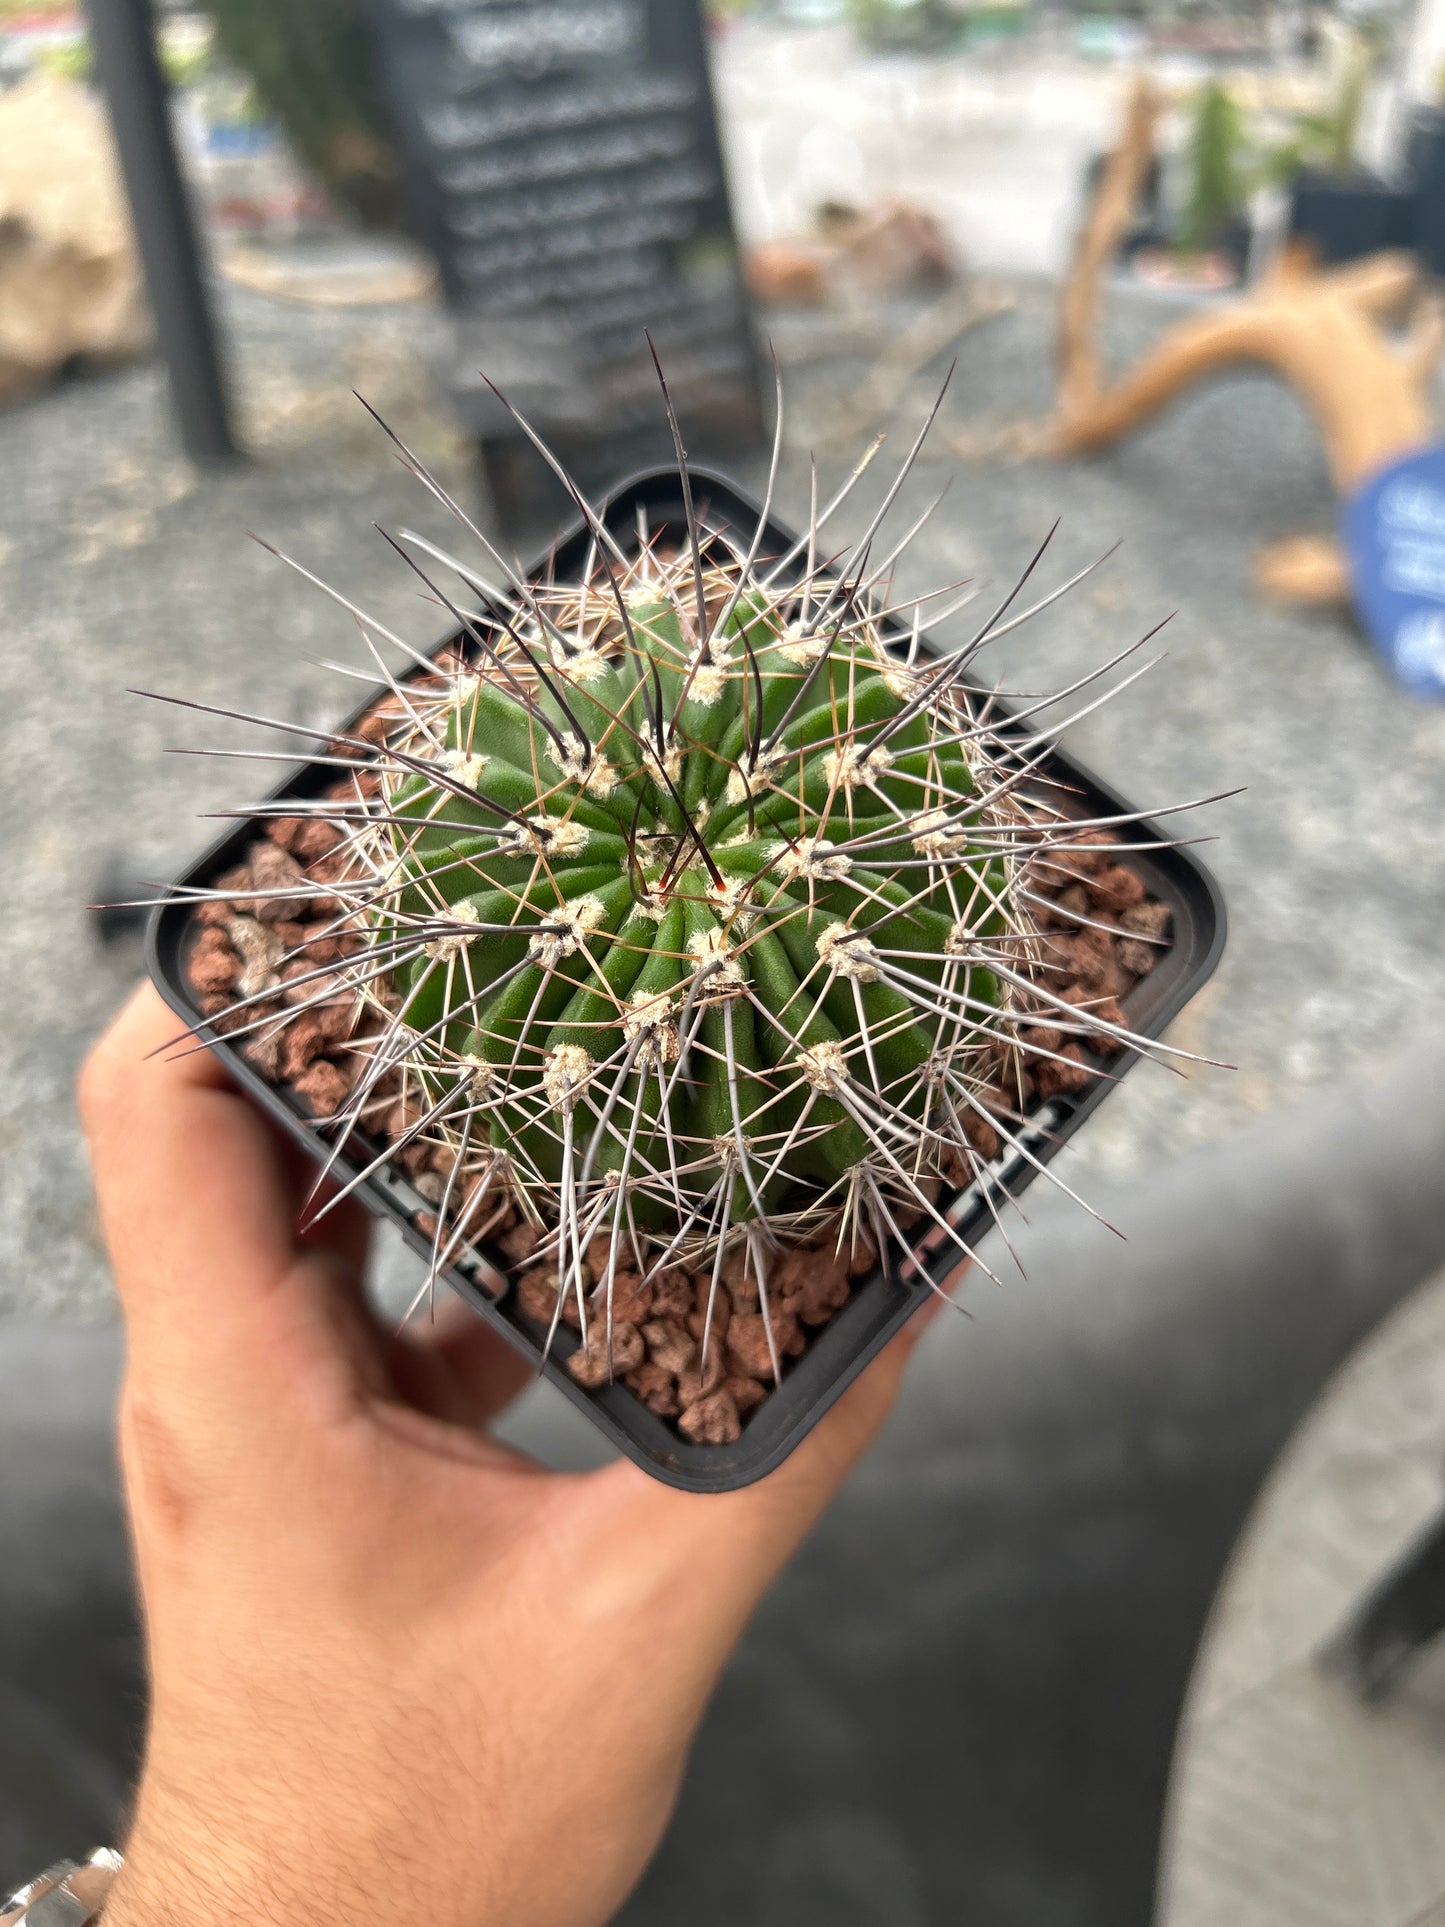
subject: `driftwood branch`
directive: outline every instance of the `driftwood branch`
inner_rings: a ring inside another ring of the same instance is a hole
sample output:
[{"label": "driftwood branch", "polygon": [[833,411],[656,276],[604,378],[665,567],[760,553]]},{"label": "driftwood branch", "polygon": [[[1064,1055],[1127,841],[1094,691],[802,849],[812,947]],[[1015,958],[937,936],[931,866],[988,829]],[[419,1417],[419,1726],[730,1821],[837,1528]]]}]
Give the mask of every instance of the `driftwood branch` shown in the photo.
[{"label": "driftwood branch", "polygon": [[1415,291],[1417,275],[1412,256],[1382,254],[1346,268],[1263,283],[1257,292],[1224,309],[1192,317],[1173,328],[1113,387],[1096,386],[1089,393],[1076,379],[1057,426],[1060,451],[1076,453],[1100,450],[1146,422],[1183,391],[1230,364],[1250,362],[1271,366],[1296,389],[1316,420],[1336,487],[1344,494],[1392,459],[1430,442],[1431,419],[1418,361],[1394,351],[1380,324],[1398,315]]},{"label": "driftwood branch", "polygon": [[1059,415],[1064,423],[1087,414],[1105,388],[1098,346],[1101,281],[1127,234],[1153,157],[1155,132],[1163,101],[1154,87],[1143,78],[1131,90],[1121,139],[1108,159],[1078,240],[1074,260],[1062,293],[1058,350]]},{"label": "driftwood branch", "polygon": [[[1417,296],[1419,276],[1413,255],[1387,252],[1328,271],[1317,270],[1302,249],[1289,246],[1254,290],[1230,304],[1187,319],[1170,329],[1133,368],[1111,384],[1105,377],[1097,345],[1101,281],[1126,232],[1151,160],[1160,101],[1147,82],[1139,82],[1130,99],[1124,130],[1086,220],[1061,303],[1055,452],[1067,455],[1099,451],[1146,423],[1186,389],[1229,365],[1252,362],[1272,368],[1296,390],[1316,421],[1335,486],[1344,495],[1391,462],[1433,440],[1428,382],[1445,344],[1445,314],[1436,298],[1419,301],[1402,351],[1384,331],[1403,317]],[[1315,603],[1348,594],[1348,572],[1336,546],[1322,537],[1300,537],[1275,545],[1261,558],[1258,577],[1269,592]]]}]

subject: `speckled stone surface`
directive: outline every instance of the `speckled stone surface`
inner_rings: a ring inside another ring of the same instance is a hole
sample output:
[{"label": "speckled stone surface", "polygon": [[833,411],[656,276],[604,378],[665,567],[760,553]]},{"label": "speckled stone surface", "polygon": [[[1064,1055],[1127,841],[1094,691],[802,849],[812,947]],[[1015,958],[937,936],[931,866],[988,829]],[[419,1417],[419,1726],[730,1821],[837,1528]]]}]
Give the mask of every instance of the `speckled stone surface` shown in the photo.
[{"label": "speckled stone surface", "polygon": [[[1262,375],[1221,379],[1107,457],[1063,464],[985,455],[1047,409],[1052,296],[1044,284],[1020,284],[1011,311],[968,332],[933,447],[899,500],[899,531],[947,481],[951,488],[899,573],[906,593],[971,576],[980,599],[948,626],[954,637],[1001,592],[1057,516],[1063,522],[1037,579],[1051,585],[1121,541],[1113,560],[1060,605],[993,647],[1000,681],[1037,690],[1072,680],[1173,612],[1160,667],[1071,732],[1073,749],[1132,797],[1158,805],[1247,785],[1193,823],[1230,901],[1231,944],[1215,983],[1178,1022],[1178,1042],[1240,1068],[1179,1076],[1142,1064],[1068,1153],[1069,1168],[1126,1180],[1405,1044],[1445,991],[1438,908],[1445,890],[1445,709],[1425,709],[1392,688],[1347,617],[1269,610],[1248,588],[1250,551],[1261,538],[1329,522],[1332,497],[1312,430],[1293,397]],[[433,322],[423,309],[325,311],[232,294],[227,307],[252,466],[198,483],[178,460],[155,365],[67,386],[0,419],[0,471],[15,480],[0,504],[0,597],[6,701],[0,880],[9,909],[0,945],[11,1015],[0,1036],[0,1310],[93,1315],[109,1304],[69,1095],[79,1056],[138,969],[137,949],[96,950],[83,911],[105,853],[122,851],[158,873],[211,834],[198,813],[242,804],[267,783],[272,765],[163,755],[167,745],[256,745],[256,733],[135,700],[126,686],[158,688],[311,725],[342,708],[351,692],[316,659],[361,657],[351,620],[244,538],[247,527],[279,540],[411,638],[434,634],[433,616],[371,522],[441,531],[442,517],[396,463],[349,391],[367,392],[458,488],[470,488],[470,463],[431,399],[424,365]],[[778,507],[795,522],[807,509],[807,449],[817,446],[825,489],[863,437],[839,421],[869,367],[868,353],[828,354],[829,338],[861,339],[831,322],[777,318],[792,413]],[[887,448],[837,525],[857,532],[881,489],[884,463],[942,375],[945,354],[903,396]],[[1125,362],[1172,313],[1140,297],[1113,298],[1109,352]],[[871,324],[875,349],[903,324]]]},{"label": "speckled stone surface", "polygon": [[242,424],[256,459],[237,473],[198,481],[177,457],[160,367],[151,365],[68,386],[0,418],[0,471],[12,480],[0,505],[0,594],[5,700],[0,886],[9,905],[0,962],[13,996],[0,1041],[0,1311],[89,1315],[109,1310],[109,1294],[73,1112],[72,1084],[84,1048],[142,968],[138,942],[100,951],[84,911],[110,852],[133,861],[141,878],[161,878],[222,827],[200,814],[245,803],[275,782],[279,764],[167,756],[167,747],[206,744],[275,750],[284,738],[138,700],[126,688],[153,689],[314,726],[354,699],[320,657],[360,658],[352,620],[245,537],[250,528],[285,546],[381,616],[424,638],[438,627],[372,521],[436,529],[439,521],[350,392],[354,386],[399,420],[454,485],[465,485],[468,463],[432,403],[424,362],[427,318],[420,310],[336,312],[239,297],[232,306]]}]

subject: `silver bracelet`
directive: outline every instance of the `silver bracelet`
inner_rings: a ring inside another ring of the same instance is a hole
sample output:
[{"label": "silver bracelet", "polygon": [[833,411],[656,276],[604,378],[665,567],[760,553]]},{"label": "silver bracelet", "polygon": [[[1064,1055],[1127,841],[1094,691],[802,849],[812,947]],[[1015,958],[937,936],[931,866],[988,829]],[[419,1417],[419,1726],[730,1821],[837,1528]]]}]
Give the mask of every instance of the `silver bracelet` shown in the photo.
[{"label": "silver bracelet", "polygon": [[99,1919],[115,1878],[123,1865],[122,1856],[111,1848],[95,1849],[84,1862],[62,1859],[0,1904],[0,1927],[85,1927]]}]

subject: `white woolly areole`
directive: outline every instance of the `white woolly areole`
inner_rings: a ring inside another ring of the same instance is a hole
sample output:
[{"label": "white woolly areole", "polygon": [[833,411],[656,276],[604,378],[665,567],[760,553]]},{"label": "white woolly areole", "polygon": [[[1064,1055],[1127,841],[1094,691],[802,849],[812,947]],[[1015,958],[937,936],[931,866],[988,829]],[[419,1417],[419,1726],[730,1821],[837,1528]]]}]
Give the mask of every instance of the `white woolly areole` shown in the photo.
[{"label": "white woolly areole", "polygon": [[548,966],[575,953],[592,933],[598,929],[605,915],[605,907],[595,894],[588,893],[547,913],[547,924],[563,928],[538,931],[529,941],[529,958]]},{"label": "white woolly areole", "polygon": [[469,1091],[472,1096],[486,1096],[498,1082],[497,1068],[475,1052],[460,1053],[460,1061],[470,1073]]},{"label": "white woolly areole", "polygon": [[543,1071],[543,1086],[549,1101],[554,1108],[562,1108],[571,1103],[587,1082],[594,1068],[594,1060],[586,1048],[573,1044],[562,1044],[548,1052]]},{"label": "white woolly areole", "polygon": [[819,659],[825,652],[828,646],[828,639],[815,633],[798,621],[788,623],[776,651],[788,662],[796,666],[808,665]]},{"label": "white woolly areole", "polygon": [[478,911],[471,901],[464,899],[450,908],[445,920],[451,927],[441,936],[425,945],[425,953],[430,957],[445,961],[456,957],[475,938],[475,927],[479,921]]},{"label": "white woolly areole", "polygon": [[875,982],[880,974],[878,965],[879,951],[869,938],[854,934],[841,922],[833,922],[824,929],[818,938],[816,948],[819,961],[834,974],[862,982]]},{"label": "white woolly areole", "polygon": [[571,654],[561,655],[552,651],[552,660],[559,673],[570,682],[584,684],[595,682],[605,674],[610,666],[609,658],[604,652],[589,645],[584,645]]},{"label": "white woolly areole", "polygon": [[705,974],[704,994],[714,996],[735,994],[743,988],[745,980],[743,971],[724,932],[715,926],[694,933],[689,942],[689,951],[698,961],[700,975]]},{"label": "white woolly areole", "polygon": [[728,672],[725,666],[709,663],[701,666],[694,672],[688,691],[688,700],[704,707],[712,707],[719,700],[728,681]]},{"label": "white woolly areole", "polygon": [[629,1044],[639,1037],[645,1040],[639,1055],[645,1061],[653,1064],[675,1061],[679,1054],[679,1036],[673,1021],[674,1005],[669,993],[649,993],[643,992],[629,998],[623,1013],[623,1032]]},{"label": "white woolly areole", "polygon": [[850,793],[860,787],[873,787],[891,766],[893,759],[887,750],[881,747],[865,750],[856,743],[848,743],[840,748],[829,751],[823,760],[824,777],[831,788]]},{"label": "white woolly areole", "polygon": [[880,678],[889,692],[900,700],[907,700],[917,695],[921,686],[921,678],[914,672],[905,668],[881,650],[876,657]]},{"label": "white woolly areole", "polygon": [[660,877],[644,878],[642,880],[642,894],[635,906],[638,913],[659,924],[666,914],[672,899],[672,890],[662,891]]},{"label": "white woolly areole", "polygon": [[555,818],[544,814],[528,819],[525,825],[515,825],[498,845],[498,853],[520,855],[529,851],[545,857],[575,855],[584,850],[590,838],[589,826],[567,818]]},{"label": "white woolly areole", "polygon": [[369,881],[377,899],[397,894],[418,878],[414,878],[404,856],[394,855],[385,863],[379,862]]},{"label": "white woolly areole", "polygon": [[973,947],[976,939],[965,918],[960,918],[952,926],[945,941],[944,954],[951,957],[964,957]]},{"label": "white woolly areole", "polygon": [[589,765],[589,756],[580,739],[571,731],[562,732],[560,742],[548,735],[545,752],[549,760],[558,767],[568,779],[580,782],[586,775]]},{"label": "white woolly areole", "polygon": [[681,747],[676,744],[668,748],[664,758],[659,760],[655,746],[650,740],[646,745],[643,758],[654,769],[661,768],[674,784],[679,780],[682,772],[683,754]]},{"label": "white woolly areole", "polygon": [[814,1046],[801,1048],[794,1061],[803,1078],[815,1089],[826,1092],[847,1081],[848,1077],[846,1054],[842,1042],[826,1038]]},{"label": "white woolly areole", "polygon": [[920,814],[913,822],[912,847],[917,854],[929,857],[946,857],[962,853],[968,846],[968,833],[944,810],[938,809]]},{"label": "white woolly areole", "polygon": [[437,758],[438,767],[456,782],[475,790],[490,759],[486,754],[471,753],[458,749],[448,749]]},{"label": "white woolly areole", "polygon": [[747,901],[751,886],[746,878],[727,878],[721,886],[711,886],[707,893],[709,901],[721,918],[728,919],[735,915]]},{"label": "white woolly areole", "polygon": [[854,865],[847,855],[837,851],[831,842],[821,837],[797,839],[795,844],[778,844],[774,846],[774,867],[785,879],[842,880],[849,875]]},{"label": "white woolly areole", "polygon": [[589,753],[573,732],[565,732],[560,745],[549,737],[546,752],[550,761],[557,766],[568,780],[581,784],[593,795],[605,798],[614,790],[619,779],[616,767],[599,751]]},{"label": "white woolly areole", "polygon": [[451,692],[452,701],[460,708],[464,708],[472,701],[480,687],[480,679],[471,673],[460,673],[453,680]]},{"label": "white woolly areole", "polygon": [[769,786],[777,770],[786,762],[789,753],[785,748],[777,747],[759,754],[755,768],[749,772],[741,761],[729,773],[726,791],[727,801],[734,804],[745,801],[750,794],[759,794]]}]

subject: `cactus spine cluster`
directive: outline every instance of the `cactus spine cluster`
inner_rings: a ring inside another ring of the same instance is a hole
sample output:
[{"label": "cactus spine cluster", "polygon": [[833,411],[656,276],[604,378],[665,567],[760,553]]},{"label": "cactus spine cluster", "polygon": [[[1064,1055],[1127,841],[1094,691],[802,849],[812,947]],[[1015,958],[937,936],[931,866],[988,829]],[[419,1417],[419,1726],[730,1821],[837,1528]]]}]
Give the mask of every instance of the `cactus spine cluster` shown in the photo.
[{"label": "cactus spine cluster", "polygon": [[[921,646],[921,602],[889,602],[898,546],[878,556],[878,531],[908,468],[849,552],[828,557],[819,534],[846,488],[790,549],[770,541],[767,506],[749,542],[711,519],[680,464],[681,515],[663,527],[616,531],[589,510],[590,561],[577,580],[522,580],[484,543],[497,583],[420,538],[408,538],[410,563],[457,619],[453,649],[395,681],[368,729],[331,745],[353,786],[312,806],[346,831],[346,859],[333,881],[352,953],[341,974],[368,1011],[368,1065],[340,1119],[342,1144],[399,1082],[412,1122],[379,1162],[422,1134],[454,1153],[437,1216],[434,1270],[455,1260],[501,1198],[527,1213],[586,1334],[619,1272],[684,1262],[719,1279],[726,1254],[740,1254],[766,1300],[769,1253],[826,1226],[881,1251],[957,1236],[945,1192],[981,1175],[977,1121],[1028,1153],[999,1115],[997,1093],[1026,1054],[1056,1058],[1061,1040],[1146,1043],[1049,987],[1032,884],[1053,847],[1089,833],[1041,797],[1029,709],[1006,730],[968,680],[979,647],[1026,616],[1008,599],[959,654],[937,659]],[[441,564],[483,597],[466,611],[427,572]],[[316,970],[317,999],[336,995],[336,966]],[[456,503],[415,463],[420,478],[460,517]]]}]

